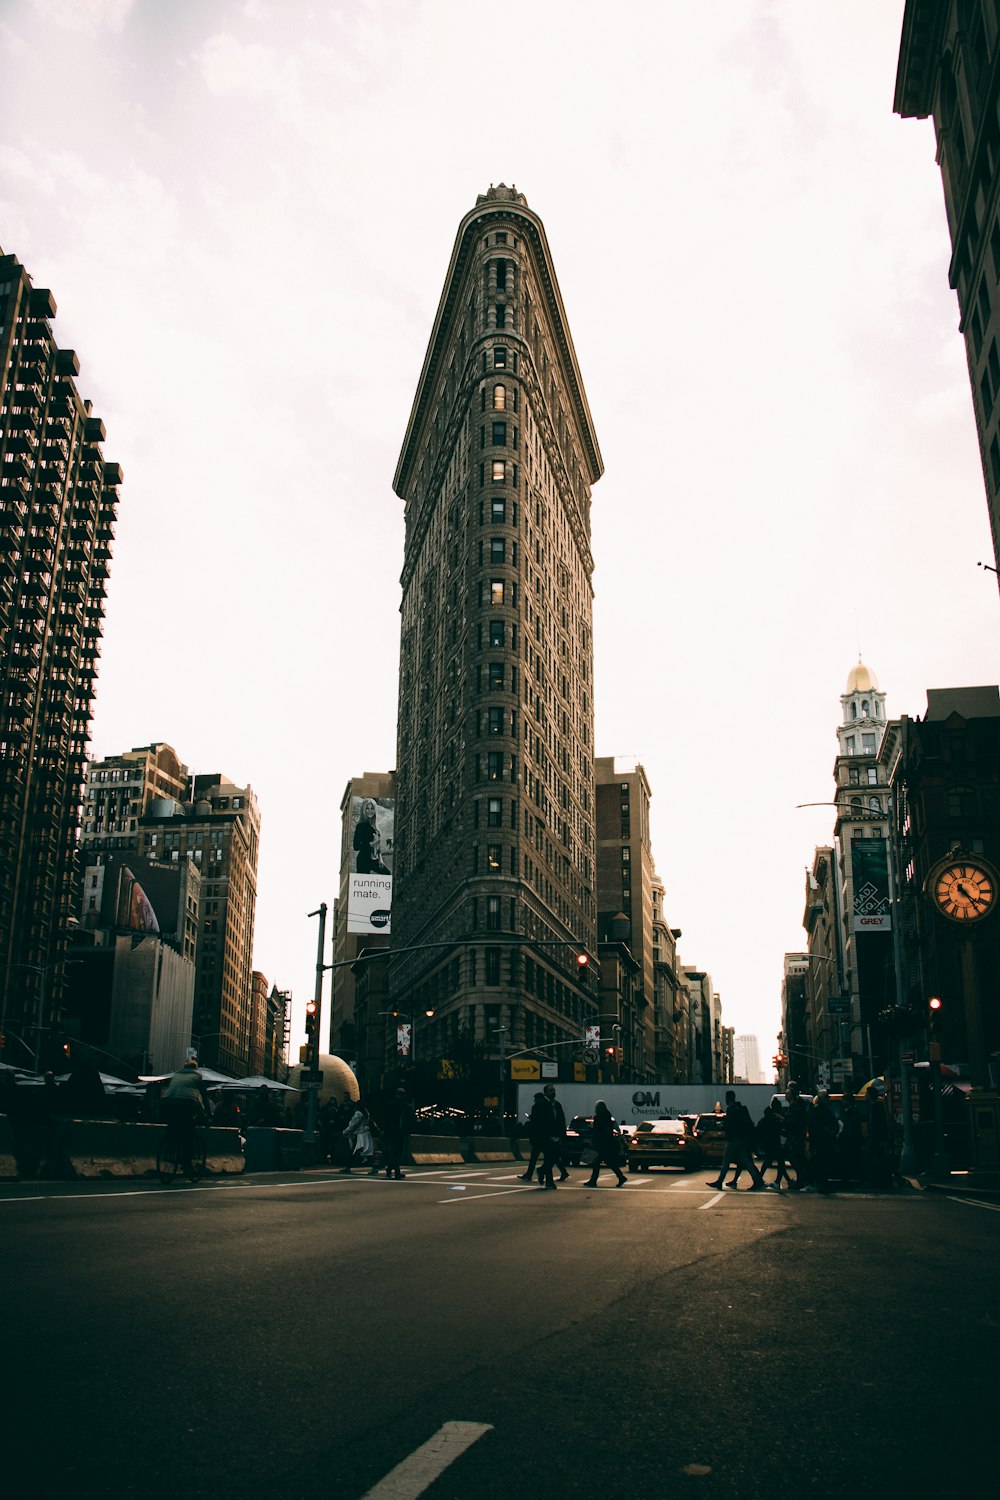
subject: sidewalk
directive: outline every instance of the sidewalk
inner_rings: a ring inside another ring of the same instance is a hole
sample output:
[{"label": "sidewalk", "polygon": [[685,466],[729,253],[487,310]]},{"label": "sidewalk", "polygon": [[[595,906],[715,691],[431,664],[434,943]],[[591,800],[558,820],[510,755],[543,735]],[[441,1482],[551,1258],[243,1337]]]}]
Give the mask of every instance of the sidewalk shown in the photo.
[{"label": "sidewalk", "polygon": [[979,1168],[966,1171],[933,1176],[929,1173],[922,1174],[917,1181],[918,1185],[925,1190],[979,1198],[989,1201],[1000,1201],[1000,1168]]}]

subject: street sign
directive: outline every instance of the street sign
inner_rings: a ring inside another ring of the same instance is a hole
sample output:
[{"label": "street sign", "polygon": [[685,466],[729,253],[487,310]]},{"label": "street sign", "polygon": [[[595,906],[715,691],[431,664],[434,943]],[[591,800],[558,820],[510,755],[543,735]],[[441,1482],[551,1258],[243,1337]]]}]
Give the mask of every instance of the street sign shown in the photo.
[{"label": "street sign", "polygon": [[543,1060],[541,1066],[541,1074],[543,1078],[558,1079],[558,1063],[554,1061],[547,1061]]},{"label": "street sign", "polygon": [[300,1077],[300,1087],[320,1087],[323,1081],[323,1074],[322,1070],[316,1069],[309,1069],[303,1068]]},{"label": "street sign", "polygon": [[597,1063],[599,1058],[598,1047],[589,1045],[584,1048],[583,1055],[583,1059],[586,1064],[593,1065]]},{"label": "street sign", "polygon": [[321,1090],[321,1081],[300,1079],[300,1089],[304,1092]]},{"label": "street sign", "polygon": [[830,996],[828,1000],[828,1012],[831,1016],[836,1015],[849,1015],[851,1011],[851,1001],[850,996]]},{"label": "street sign", "polygon": [[905,1050],[900,1053],[901,1064],[912,1065],[916,1062],[916,1053],[912,1050]]}]

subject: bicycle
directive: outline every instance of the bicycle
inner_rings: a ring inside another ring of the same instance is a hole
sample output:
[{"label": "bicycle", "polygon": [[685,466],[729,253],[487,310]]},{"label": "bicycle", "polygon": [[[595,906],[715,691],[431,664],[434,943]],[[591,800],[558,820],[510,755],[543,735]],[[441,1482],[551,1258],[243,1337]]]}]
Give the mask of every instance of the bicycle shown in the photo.
[{"label": "bicycle", "polygon": [[170,1186],[181,1173],[186,1174],[192,1183],[197,1182],[207,1171],[207,1149],[205,1132],[200,1126],[194,1125],[192,1135],[190,1170],[184,1166],[184,1128],[176,1122],[166,1124],[157,1152],[156,1171],[160,1184]]}]

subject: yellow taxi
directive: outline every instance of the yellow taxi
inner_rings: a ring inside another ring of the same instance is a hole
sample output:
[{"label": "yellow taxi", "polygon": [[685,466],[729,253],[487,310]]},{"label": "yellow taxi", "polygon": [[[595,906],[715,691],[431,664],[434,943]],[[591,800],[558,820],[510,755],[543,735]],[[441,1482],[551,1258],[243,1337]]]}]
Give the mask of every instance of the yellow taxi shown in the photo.
[{"label": "yellow taxi", "polygon": [[655,1120],[640,1122],[628,1140],[627,1147],[628,1168],[631,1173],[645,1171],[654,1166],[669,1166],[689,1170],[697,1168],[701,1162],[700,1151],[687,1120]]}]

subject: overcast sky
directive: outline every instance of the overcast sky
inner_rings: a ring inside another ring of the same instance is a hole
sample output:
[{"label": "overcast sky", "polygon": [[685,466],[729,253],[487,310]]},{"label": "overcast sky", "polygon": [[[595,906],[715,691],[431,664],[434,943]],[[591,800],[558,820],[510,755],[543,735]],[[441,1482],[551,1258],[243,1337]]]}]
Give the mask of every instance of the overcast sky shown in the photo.
[{"label": "overcast sky", "polygon": [[350,776],[395,765],[402,506],[390,486],[458,223],[492,181],[516,184],[545,223],[607,472],[593,495],[597,753],[642,760],[653,790],[653,852],[683,961],[710,971],[728,1024],[758,1035],[766,1062],[779,1026],[783,952],[802,947],[805,868],[832,830],[831,810],[795,811],[795,803],[831,799],[841,692],[860,652],[887,692],[889,716],[923,714],[927,688],[997,682],[998,601],[986,509],[932,125],[891,114],[904,0],[624,0],[507,0],[500,6],[448,0],[0,0],[5,135],[0,146],[0,241],[57,300],[56,340],[80,355],[80,389],[107,424],[106,455],[125,469],[92,746],[98,757],[166,739],[195,772],[221,771],[256,790],[262,814],[255,966],[295,995],[295,1047],[315,962],[315,925],[305,914],[338,894],[339,801]]}]

